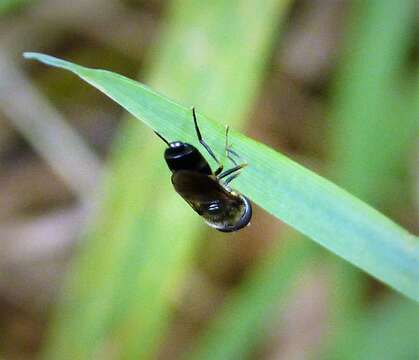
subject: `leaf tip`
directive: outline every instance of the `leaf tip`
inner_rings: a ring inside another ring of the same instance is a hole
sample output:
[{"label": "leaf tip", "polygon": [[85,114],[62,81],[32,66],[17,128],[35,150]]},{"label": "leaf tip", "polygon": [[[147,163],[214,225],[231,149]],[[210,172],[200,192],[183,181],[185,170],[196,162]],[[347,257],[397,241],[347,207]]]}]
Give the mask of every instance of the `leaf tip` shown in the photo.
[{"label": "leaf tip", "polygon": [[24,52],[22,56],[26,59],[36,60],[42,63],[47,65],[65,69],[72,71],[75,67],[80,68],[82,67],[75,64],[69,62],[46,54],[34,52]]},{"label": "leaf tip", "polygon": [[22,54],[25,59],[33,59],[37,57],[35,56],[39,53],[31,52],[23,52],[23,54]]},{"label": "leaf tip", "polygon": [[43,63],[44,63],[48,64],[57,59],[51,56],[45,54],[34,52],[23,52],[23,57],[26,59],[37,60]]}]

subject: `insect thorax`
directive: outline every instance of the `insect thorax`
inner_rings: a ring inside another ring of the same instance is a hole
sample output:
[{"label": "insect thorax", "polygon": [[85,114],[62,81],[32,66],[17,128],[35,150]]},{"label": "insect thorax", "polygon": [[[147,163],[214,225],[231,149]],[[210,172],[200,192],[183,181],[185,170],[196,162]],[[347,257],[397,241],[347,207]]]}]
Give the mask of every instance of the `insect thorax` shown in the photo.
[{"label": "insect thorax", "polygon": [[212,174],[211,168],[208,163],[198,150],[193,146],[187,143],[179,142],[175,142],[170,144],[170,146],[165,151],[164,157],[170,170],[174,172],[181,170],[186,170],[195,171],[204,174],[208,175]]}]

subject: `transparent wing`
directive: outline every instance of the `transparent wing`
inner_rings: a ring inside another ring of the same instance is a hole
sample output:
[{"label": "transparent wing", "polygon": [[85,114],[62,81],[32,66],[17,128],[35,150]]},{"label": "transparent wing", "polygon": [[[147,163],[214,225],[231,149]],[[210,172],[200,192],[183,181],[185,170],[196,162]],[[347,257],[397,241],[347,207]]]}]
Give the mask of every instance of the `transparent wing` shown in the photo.
[{"label": "transparent wing", "polygon": [[245,198],[239,194],[229,191],[221,185],[216,177],[206,175],[190,171],[177,171],[172,176],[172,182],[176,191],[180,194],[197,213],[203,217],[207,224],[221,231],[234,231],[247,225],[250,220],[251,214],[251,209],[250,202]]}]

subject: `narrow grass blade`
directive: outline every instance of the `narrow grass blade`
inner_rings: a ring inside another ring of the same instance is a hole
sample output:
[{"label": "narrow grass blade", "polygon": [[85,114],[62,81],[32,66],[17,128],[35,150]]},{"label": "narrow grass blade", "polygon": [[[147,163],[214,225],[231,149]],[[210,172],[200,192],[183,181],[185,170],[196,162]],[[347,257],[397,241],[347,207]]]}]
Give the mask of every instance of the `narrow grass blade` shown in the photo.
[{"label": "narrow grass blade", "polygon": [[[207,111],[216,118],[227,119],[230,125],[240,128],[247,119],[245,115],[252,106],[262,80],[267,56],[276,33],[277,25],[284,18],[289,0],[269,0],[261,3],[256,0],[217,1],[208,3],[197,0],[171,1],[167,16],[167,25],[162,28],[159,46],[152,52],[147,83],[180,101],[192,102],[198,109]],[[129,306],[118,322],[117,331],[122,355],[128,358],[152,358],[165,334],[173,312],[173,294],[180,288],[192,270],[193,251],[202,238],[205,228],[201,222],[167,185],[167,178],[157,176],[150,179],[152,186],[158,187],[160,200],[152,199],[153,203],[159,202],[154,210],[152,231],[143,235],[137,251],[145,247],[153,249],[153,259],[140,269],[130,271],[135,282],[126,302]],[[148,145],[145,157],[149,158],[151,152],[156,152],[161,163],[162,144],[151,133],[152,143]],[[143,171],[152,172],[156,164],[148,161]],[[213,29],[229,29],[221,34]],[[156,274],[150,279],[149,273]],[[139,327],[137,319],[142,319]]]},{"label": "narrow grass blade", "polygon": [[[238,149],[250,165],[234,185],[241,191],[267,211],[297,229],[323,246],[409,297],[419,300],[419,244],[418,239],[374,209],[327,180],[317,175],[275,151],[232,130],[231,139],[232,147]],[[190,119],[190,110],[168,99],[139,83],[108,71],[91,69],[77,65],[46,55],[26,52],[25,57],[39,60],[47,64],[71,71],[102,91],[136,117],[169,139],[179,139],[197,145]],[[209,145],[222,154],[224,126],[198,113],[201,129],[206,134]]]},{"label": "narrow grass blade", "polygon": [[409,91],[402,82],[405,76],[404,68],[409,50],[414,41],[415,9],[417,2],[413,0],[400,1],[367,1],[358,0],[353,2],[350,23],[340,66],[332,92],[333,96],[329,117],[330,125],[330,152],[333,162],[333,172],[338,183],[343,187],[367,202],[381,208],[397,203],[400,196],[400,191],[394,191],[395,187],[400,186],[400,180],[416,135],[415,130],[417,120],[409,112]]},{"label": "narrow grass blade", "polygon": [[[328,118],[331,124],[329,133],[330,145],[331,171],[337,183],[365,201],[384,211],[406,205],[408,197],[406,176],[409,165],[409,156],[415,136],[415,120],[410,111],[412,104],[407,86],[403,82],[405,76],[404,69],[405,63],[414,34],[415,14],[415,0],[408,0],[401,3],[397,1],[367,1],[357,0],[352,2],[348,20],[348,27],[345,38],[345,44],[332,93],[331,111]],[[333,278],[334,282],[330,307],[330,322],[326,351],[321,357],[331,359],[342,358],[352,352],[349,345],[357,333],[357,325],[371,310],[365,306],[366,287],[370,284],[365,276],[356,269],[339,260],[334,267]]]},{"label": "narrow grass blade", "polygon": [[[234,127],[241,126],[261,84],[267,56],[279,24],[284,17],[289,0],[268,0],[261,4],[256,0],[216,1],[207,3],[197,0],[171,1],[158,46],[149,60],[147,83],[179,100],[193,103],[198,109],[207,111],[214,117],[226,119]],[[161,344],[173,314],[173,299],[191,271],[195,247],[207,229],[202,222],[179,198],[170,185],[167,177],[161,177],[162,173],[169,174],[166,168],[155,173],[156,164],[147,168],[142,167],[137,171],[154,174],[148,178],[150,186],[160,190],[151,198],[138,203],[137,215],[153,201],[153,219],[147,233],[141,232],[141,239],[131,239],[140,255],[147,248],[150,261],[141,261],[141,256],[131,256],[124,278],[130,281],[130,286],[122,285],[123,299],[120,295],[114,305],[125,309],[116,315],[114,343],[118,343],[122,358],[153,358],[156,351]],[[141,156],[156,159],[156,163],[161,164],[162,145],[153,134],[147,133],[151,139]],[[213,29],[227,29],[221,34]],[[257,6],[258,14],[253,12]]]},{"label": "narrow grass blade", "polygon": [[293,287],[297,281],[314,259],[312,247],[305,242],[309,241],[291,238],[285,243],[277,242],[249,273],[238,288],[229,296],[221,310],[210,323],[194,349],[186,358],[191,360],[232,359],[244,359],[264,339],[266,339],[266,329],[269,325],[269,318],[274,313],[280,313],[288,304]]},{"label": "narrow grass blade", "polygon": [[[419,358],[418,326],[419,322],[419,308],[417,304],[404,299],[393,296],[385,300],[374,309],[366,314],[355,325],[353,336],[348,338],[346,343],[341,344],[346,351],[341,352],[344,356],[339,358],[343,360],[357,360],[380,359],[384,360],[403,359],[415,359]],[[336,359],[334,356],[329,359]]]},{"label": "narrow grass blade", "polygon": [[25,5],[29,5],[30,1],[28,0],[1,0],[0,3],[0,16],[4,15],[8,13],[19,9],[19,8],[23,8]]},{"label": "narrow grass blade", "polygon": [[[163,144],[140,123],[129,119],[119,134],[109,166],[102,208],[98,218],[88,231],[81,254],[77,257],[61,303],[53,320],[45,353],[47,358],[62,357],[63,352],[69,358],[88,358],[107,351],[106,345],[110,343],[114,354],[122,358],[145,359],[154,358],[168,328],[173,314],[173,302],[187,277],[194,255],[194,249],[207,228],[173,190],[169,180],[169,172],[162,159]],[[215,1],[207,3],[197,0],[175,0],[170,2],[159,43],[145,67],[147,83],[180,101],[186,101],[218,118],[222,118],[235,128],[242,124],[261,83],[269,50],[277,34],[277,24],[281,22],[290,0],[268,0],[261,4],[256,0]],[[229,28],[227,32],[213,30]]]}]

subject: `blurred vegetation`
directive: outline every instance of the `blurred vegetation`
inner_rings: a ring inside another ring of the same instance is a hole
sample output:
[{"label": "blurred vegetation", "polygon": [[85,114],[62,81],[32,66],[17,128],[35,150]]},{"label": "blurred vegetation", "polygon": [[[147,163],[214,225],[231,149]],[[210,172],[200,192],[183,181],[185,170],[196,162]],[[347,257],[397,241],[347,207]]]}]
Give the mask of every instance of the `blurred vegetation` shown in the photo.
[{"label": "blurred vegetation", "polygon": [[0,14],[5,14],[18,10],[26,5],[28,5],[29,1],[30,0],[2,0],[0,3]]},{"label": "blurred vegetation", "polygon": [[[130,118],[121,120],[121,110],[75,78],[35,64],[25,64],[24,73],[19,58],[23,50],[42,51],[94,67],[104,68],[138,78],[158,91],[219,121],[279,149],[362,198],[412,232],[417,232],[418,187],[417,149],[419,109],[418,10],[415,0],[294,1],[218,0],[207,4],[196,0],[148,1],[41,1],[0,3],[0,169],[1,269],[0,286],[0,356],[7,358],[33,358],[40,354],[55,359],[239,358],[417,359],[419,355],[417,340],[418,306],[332,256],[256,208],[251,227],[227,237],[207,228],[172,190],[162,155],[163,146],[147,128]],[[52,154],[50,149],[65,144],[64,151]]]}]

